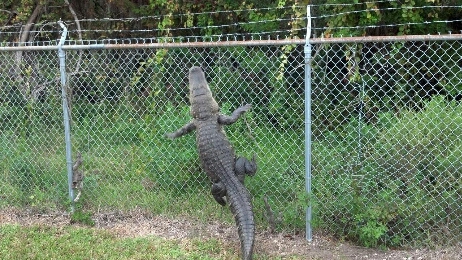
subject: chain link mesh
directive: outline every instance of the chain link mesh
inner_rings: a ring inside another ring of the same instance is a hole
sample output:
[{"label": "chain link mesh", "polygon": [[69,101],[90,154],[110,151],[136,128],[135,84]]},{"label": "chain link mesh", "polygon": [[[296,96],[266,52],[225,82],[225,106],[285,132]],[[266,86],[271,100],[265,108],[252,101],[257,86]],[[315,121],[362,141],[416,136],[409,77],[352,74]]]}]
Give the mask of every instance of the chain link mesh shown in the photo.
[{"label": "chain link mesh", "polygon": [[[223,113],[228,114],[241,105],[251,103],[253,109],[236,123],[224,128],[237,154],[250,158],[256,153],[259,167],[256,177],[246,179],[246,185],[253,196],[256,214],[261,224],[267,223],[267,212],[276,217],[272,227],[304,227],[304,208],[303,204],[289,205],[304,192],[303,101],[303,84],[304,68],[299,66],[303,59],[301,46],[245,46],[241,47],[206,47],[202,48],[70,50],[66,51],[66,60],[71,123],[72,156],[81,153],[83,162],[79,170],[85,174],[78,203],[89,210],[129,210],[140,207],[155,213],[187,214],[208,215],[220,212],[210,193],[210,182],[200,168],[193,134],[172,141],[164,137],[165,133],[173,131],[190,121],[188,94],[188,73],[190,67],[200,65],[205,72],[213,93]],[[2,174],[7,178],[0,178],[1,206],[36,206],[42,209],[59,208],[68,205],[67,180],[58,58],[56,52],[30,52],[31,60],[23,59],[24,66],[15,69],[15,52],[1,52],[6,66],[1,67],[2,95],[1,105],[2,131]],[[288,221],[282,221],[285,214]]]},{"label": "chain link mesh", "polygon": [[[220,210],[210,195],[210,183],[200,168],[193,134],[173,141],[164,138],[164,134],[175,130],[189,121],[187,72],[191,66],[201,66],[223,113],[229,114],[241,104],[252,103],[253,109],[236,123],[225,128],[237,154],[249,157],[257,154],[259,170],[256,176],[246,179],[246,185],[252,195],[258,224],[279,228],[299,229],[305,226],[305,208],[309,199],[313,206],[313,223],[316,228],[357,241],[365,245],[412,246],[456,243],[461,240],[461,155],[462,95],[460,41],[411,41],[323,44],[313,44],[312,73],[312,198],[305,195],[304,136],[304,68],[303,45],[181,48],[155,49],[141,47],[136,49],[67,50],[66,56],[73,154],[82,153],[84,177],[79,204],[90,210],[129,210],[140,207],[150,212],[210,216]],[[1,52],[0,135],[1,151],[0,207],[34,207],[44,210],[65,208],[68,204],[61,96],[57,55],[55,51],[25,51],[21,52]]]},{"label": "chain link mesh", "polygon": [[315,52],[312,63],[313,69],[312,95],[313,135],[313,191],[316,197],[316,204],[313,208],[319,226],[333,233],[356,240],[367,246],[385,245],[390,246],[413,246],[458,243],[462,239],[461,207],[462,197],[461,164],[462,106],[459,101],[462,97],[461,41],[410,41],[406,42],[379,42],[324,44],[315,45]]},{"label": "chain link mesh", "polygon": [[61,129],[63,124],[61,101],[59,93],[59,63],[56,52],[46,51],[22,51],[20,52],[0,52],[0,79],[1,83],[0,92],[0,167],[1,171],[0,192],[0,207],[10,205],[19,206],[36,206],[43,203],[44,207],[53,206],[67,196],[66,182],[67,178],[63,171],[62,157],[58,157],[64,149],[63,134]]}]

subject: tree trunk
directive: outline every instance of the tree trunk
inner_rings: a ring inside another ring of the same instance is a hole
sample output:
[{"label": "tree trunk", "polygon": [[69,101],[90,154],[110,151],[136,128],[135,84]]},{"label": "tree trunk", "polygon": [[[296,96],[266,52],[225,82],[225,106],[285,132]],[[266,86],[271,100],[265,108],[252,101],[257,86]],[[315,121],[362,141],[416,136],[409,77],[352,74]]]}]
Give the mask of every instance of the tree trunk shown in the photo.
[{"label": "tree trunk", "polygon": [[[20,91],[24,99],[28,100],[31,96],[31,90],[30,82],[26,82],[22,74],[23,66],[23,51],[17,51],[15,59],[15,70],[16,78],[19,84]],[[31,29],[38,19],[43,9],[43,5],[37,3],[37,5],[29,18],[20,35],[19,42],[19,46],[22,46],[27,40],[30,34]]]}]

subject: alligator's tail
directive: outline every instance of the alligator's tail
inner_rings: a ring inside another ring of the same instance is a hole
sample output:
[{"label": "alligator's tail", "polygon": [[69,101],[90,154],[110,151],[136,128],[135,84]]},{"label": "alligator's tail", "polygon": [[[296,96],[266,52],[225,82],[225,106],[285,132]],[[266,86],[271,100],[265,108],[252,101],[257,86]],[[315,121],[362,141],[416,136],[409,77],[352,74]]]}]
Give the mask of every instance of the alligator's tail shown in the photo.
[{"label": "alligator's tail", "polygon": [[253,250],[255,235],[255,227],[254,216],[251,201],[250,194],[242,183],[234,176],[229,176],[226,180],[222,180],[226,188],[227,194],[227,199],[230,205],[231,210],[234,215],[235,221],[238,228],[238,232],[240,240],[241,245],[242,259],[247,260],[252,259]]}]

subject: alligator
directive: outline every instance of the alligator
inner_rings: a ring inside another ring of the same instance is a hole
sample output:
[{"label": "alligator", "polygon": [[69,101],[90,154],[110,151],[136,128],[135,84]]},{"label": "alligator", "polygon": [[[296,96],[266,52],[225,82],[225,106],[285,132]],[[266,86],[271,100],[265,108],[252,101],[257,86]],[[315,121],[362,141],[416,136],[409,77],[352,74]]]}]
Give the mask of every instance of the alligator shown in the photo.
[{"label": "alligator", "polygon": [[229,116],[220,113],[218,104],[213,97],[203,71],[200,67],[194,66],[189,71],[190,98],[190,113],[192,117],[191,121],[179,129],[172,133],[167,133],[166,137],[173,139],[184,135],[196,130],[196,144],[202,169],[205,171],[212,183],[211,192],[214,198],[220,205],[225,206],[228,202],[234,217],[238,230],[241,247],[242,259],[247,260],[252,258],[255,234],[255,226],[254,217],[250,194],[244,185],[244,177],[247,175],[254,175],[257,170],[257,166],[255,156],[250,161],[244,157],[236,156],[234,151],[222,128],[223,125],[229,125],[237,121],[241,115],[251,108],[250,104],[245,105],[238,108]]}]

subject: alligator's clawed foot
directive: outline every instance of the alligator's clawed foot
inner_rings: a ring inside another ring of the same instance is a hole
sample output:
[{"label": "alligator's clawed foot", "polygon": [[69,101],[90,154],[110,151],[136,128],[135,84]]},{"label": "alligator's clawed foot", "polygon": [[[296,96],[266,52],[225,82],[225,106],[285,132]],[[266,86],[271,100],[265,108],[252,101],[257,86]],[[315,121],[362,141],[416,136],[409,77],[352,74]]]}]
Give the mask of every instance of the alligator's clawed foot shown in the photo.
[{"label": "alligator's clawed foot", "polygon": [[237,157],[235,161],[235,173],[241,183],[245,183],[244,182],[245,175],[254,176],[257,171],[256,155],[254,154],[251,161],[244,157]]},{"label": "alligator's clawed foot", "polygon": [[211,192],[214,198],[220,205],[225,206],[226,204],[226,198],[225,200],[226,193],[226,189],[224,185],[220,182],[216,182],[212,184],[212,187]]}]

